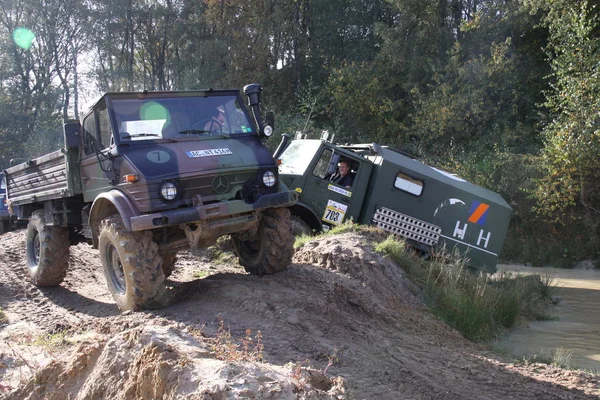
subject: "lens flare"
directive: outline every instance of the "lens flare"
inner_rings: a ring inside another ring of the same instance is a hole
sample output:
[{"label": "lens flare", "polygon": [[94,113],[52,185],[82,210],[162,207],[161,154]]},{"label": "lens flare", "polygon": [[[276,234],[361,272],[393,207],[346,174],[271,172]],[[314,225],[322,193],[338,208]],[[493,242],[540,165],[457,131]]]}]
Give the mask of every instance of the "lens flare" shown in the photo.
[{"label": "lens flare", "polygon": [[165,107],[160,104],[156,102],[149,102],[142,105],[140,112],[140,114],[143,120],[167,120],[169,116],[169,113]]},{"label": "lens flare", "polygon": [[25,28],[17,28],[13,33],[13,39],[16,45],[23,49],[27,50],[31,47],[32,43],[35,38],[35,34],[31,31]]}]

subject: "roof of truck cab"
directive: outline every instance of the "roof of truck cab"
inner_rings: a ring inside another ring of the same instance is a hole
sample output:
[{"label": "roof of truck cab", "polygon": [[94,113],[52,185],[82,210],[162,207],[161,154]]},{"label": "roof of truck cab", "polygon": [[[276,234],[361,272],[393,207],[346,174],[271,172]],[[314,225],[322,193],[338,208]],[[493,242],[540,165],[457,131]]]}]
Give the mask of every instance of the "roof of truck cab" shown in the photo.
[{"label": "roof of truck cab", "polygon": [[105,92],[90,108],[90,110],[94,108],[107,97],[114,98],[137,98],[142,99],[149,98],[184,97],[189,97],[200,96],[204,97],[226,95],[240,95],[240,89],[205,89],[203,90],[175,91],[148,91],[126,92]]}]

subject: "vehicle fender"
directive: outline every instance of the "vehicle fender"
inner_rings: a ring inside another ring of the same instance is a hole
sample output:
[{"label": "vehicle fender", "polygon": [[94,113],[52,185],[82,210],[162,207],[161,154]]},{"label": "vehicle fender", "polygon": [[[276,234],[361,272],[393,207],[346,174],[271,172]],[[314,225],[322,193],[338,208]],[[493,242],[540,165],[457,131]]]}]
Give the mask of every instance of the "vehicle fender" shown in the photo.
[{"label": "vehicle fender", "polygon": [[296,205],[290,207],[290,212],[294,215],[299,217],[308,224],[311,228],[316,230],[318,232],[322,231],[322,226],[320,218],[316,215],[312,208],[305,204],[299,201]]},{"label": "vehicle fender", "polygon": [[120,215],[125,227],[129,230],[131,230],[131,225],[130,218],[141,215],[140,214],[136,207],[124,193],[118,190],[111,190],[97,196],[92,205],[89,216],[89,224],[92,231],[93,248],[97,247],[98,241],[100,222],[111,215],[118,213]]}]

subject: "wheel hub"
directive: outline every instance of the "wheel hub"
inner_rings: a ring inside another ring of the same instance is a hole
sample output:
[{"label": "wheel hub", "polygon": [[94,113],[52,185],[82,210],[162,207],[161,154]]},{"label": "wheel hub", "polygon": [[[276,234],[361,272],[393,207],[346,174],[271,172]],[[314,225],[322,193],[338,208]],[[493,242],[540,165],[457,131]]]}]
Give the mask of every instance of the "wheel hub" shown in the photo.
[{"label": "wheel hub", "polygon": [[107,250],[107,262],[109,263],[108,268],[111,278],[113,284],[117,291],[124,295],[126,288],[126,284],[122,264],[117,250],[114,245],[110,245]]}]

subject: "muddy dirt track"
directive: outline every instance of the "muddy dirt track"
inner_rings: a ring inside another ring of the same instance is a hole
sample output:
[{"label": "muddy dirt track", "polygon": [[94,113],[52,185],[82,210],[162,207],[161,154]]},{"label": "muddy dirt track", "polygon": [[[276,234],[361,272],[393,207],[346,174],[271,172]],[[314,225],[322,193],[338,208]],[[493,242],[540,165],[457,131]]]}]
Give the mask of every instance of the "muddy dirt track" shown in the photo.
[{"label": "muddy dirt track", "polygon": [[[523,398],[563,399],[596,398],[600,395],[600,384],[594,376],[539,364],[520,366],[508,363],[467,340],[431,315],[421,302],[420,291],[396,265],[376,254],[370,246],[371,238],[352,233],[320,238],[299,249],[289,270],[272,276],[258,277],[245,274],[235,263],[219,261],[188,252],[180,253],[174,275],[168,280],[170,299],[165,308],[135,313],[120,313],[107,290],[96,250],[85,244],[71,247],[70,267],[65,280],[58,288],[37,288],[28,282],[24,258],[24,230],[0,235],[0,307],[9,319],[0,326],[0,397],[12,398],[125,398],[245,398],[474,399]],[[217,360],[208,344],[216,337],[220,317],[230,329],[232,337],[243,338],[247,331],[262,332],[264,363],[237,362],[235,374],[230,369],[217,386],[211,376],[226,367],[205,367]],[[61,348],[32,350],[40,337],[59,334],[73,339]],[[310,366],[328,379],[327,386],[299,379],[297,366]],[[152,371],[140,369],[144,363],[158,367]],[[142,386],[152,380],[152,389]],[[208,363],[198,367],[201,357]],[[269,383],[263,378],[269,369]],[[254,368],[263,368],[261,376]],[[325,370],[330,359],[335,362]]]}]

